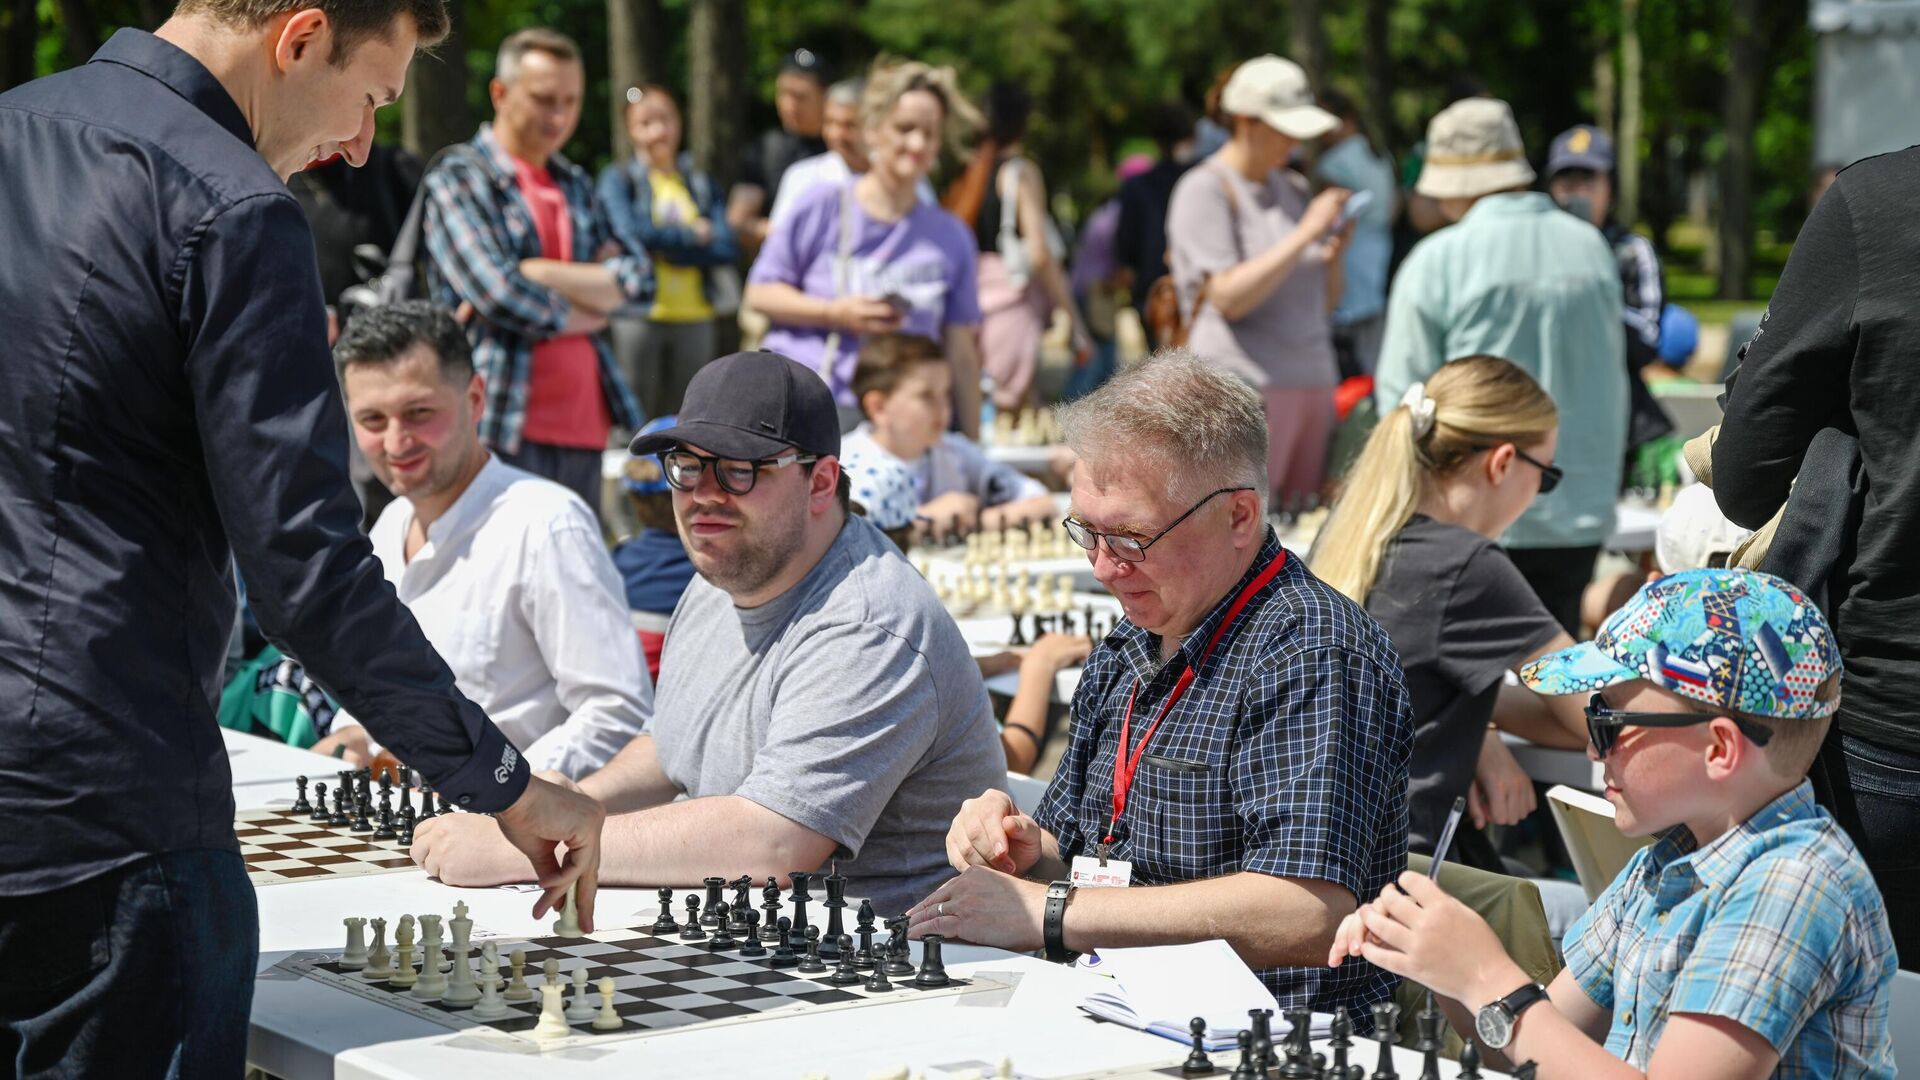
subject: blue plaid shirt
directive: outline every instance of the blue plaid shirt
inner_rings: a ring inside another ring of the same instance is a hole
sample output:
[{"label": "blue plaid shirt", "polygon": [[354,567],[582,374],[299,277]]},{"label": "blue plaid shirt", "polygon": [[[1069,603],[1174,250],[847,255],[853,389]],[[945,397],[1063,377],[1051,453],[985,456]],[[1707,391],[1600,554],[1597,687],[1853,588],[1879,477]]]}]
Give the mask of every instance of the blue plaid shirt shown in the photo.
[{"label": "blue plaid shirt", "polygon": [[[1365,903],[1406,869],[1408,762],[1412,737],[1410,704],[1396,655],[1385,633],[1363,610],[1313,576],[1301,560],[1290,556],[1275,579],[1258,591],[1147,745],[1110,853],[1132,863],[1135,887],[1184,882],[1247,871],[1337,883]],[[1091,852],[1107,830],[1121,722],[1137,679],[1133,738],[1138,741],[1187,663],[1196,662],[1235,596],[1282,550],[1271,529],[1251,570],[1186,639],[1173,663],[1159,664],[1160,638],[1124,620],[1090,655],[1072,702],[1070,745],[1034,818],[1055,836],[1064,859]],[[1257,972],[1283,1007],[1348,1008],[1357,1014],[1392,995],[1396,977],[1356,959],[1338,967],[1271,968]]]},{"label": "blue plaid shirt", "polygon": [[[522,259],[542,257],[541,245],[529,207],[519,189],[512,161],[492,134],[488,123],[465,145],[471,152],[448,153],[423,179],[428,192],[424,233],[430,297],[451,310],[466,300],[476,311],[469,326],[474,366],[486,382],[485,408],[477,429],[486,443],[511,454],[519,452],[532,374],[533,345],[560,334],[572,307],[561,294],[528,281],[517,268]],[[572,253],[574,262],[588,262],[605,241],[616,241],[624,253],[602,263],[612,269],[626,298],[633,304],[650,300],[655,286],[651,266],[639,242],[614,229],[595,195],[592,177],[557,153],[547,163],[548,172],[565,196],[572,216]],[[614,426],[636,431],[645,420],[602,335],[592,335],[603,389]]]},{"label": "blue plaid shirt", "polygon": [[1684,826],[1638,852],[1610,887],[1565,935],[1567,968],[1592,1000],[1613,1015],[1605,1046],[1615,1056],[1644,1071],[1671,1013],[1694,1013],[1728,1018],[1762,1036],[1781,1053],[1778,1078],[1893,1077],[1888,1002],[1897,962],[1881,895],[1853,844],[1826,811],[1814,805],[1810,783],[1804,782],[1698,851]]}]

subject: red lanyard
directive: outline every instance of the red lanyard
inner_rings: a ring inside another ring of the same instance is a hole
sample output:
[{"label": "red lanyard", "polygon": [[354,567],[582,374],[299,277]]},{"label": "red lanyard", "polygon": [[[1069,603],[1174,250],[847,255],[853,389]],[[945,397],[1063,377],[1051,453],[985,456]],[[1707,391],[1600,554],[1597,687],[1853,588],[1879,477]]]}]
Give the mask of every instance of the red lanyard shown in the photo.
[{"label": "red lanyard", "polygon": [[1284,566],[1286,555],[1284,548],[1267,567],[1240,591],[1200,655],[1198,662],[1185,668],[1150,725],[1142,735],[1139,746],[1129,755],[1131,719],[1139,684],[1138,678],[1130,694],[1123,720],[1114,769],[1112,813],[1102,847],[1112,844],[1114,826],[1123,815],[1133,778],[1150,740],[1160,724],[1185,693],[1194,680],[1197,667],[1202,666],[1254,594],[1270,582]]}]

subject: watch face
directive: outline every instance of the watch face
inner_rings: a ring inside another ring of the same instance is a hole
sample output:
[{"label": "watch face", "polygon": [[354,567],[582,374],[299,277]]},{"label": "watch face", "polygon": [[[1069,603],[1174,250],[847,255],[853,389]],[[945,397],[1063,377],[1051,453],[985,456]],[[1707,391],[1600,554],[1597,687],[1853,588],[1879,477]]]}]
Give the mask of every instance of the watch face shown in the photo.
[{"label": "watch face", "polygon": [[1476,1032],[1481,1041],[1493,1049],[1500,1049],[1505,1047],[1510,1039],[1513,1025],[1512,1020],[1503,1006],[1497,1003],[1487,1006],[1478,1011],[1475,1022]]}]

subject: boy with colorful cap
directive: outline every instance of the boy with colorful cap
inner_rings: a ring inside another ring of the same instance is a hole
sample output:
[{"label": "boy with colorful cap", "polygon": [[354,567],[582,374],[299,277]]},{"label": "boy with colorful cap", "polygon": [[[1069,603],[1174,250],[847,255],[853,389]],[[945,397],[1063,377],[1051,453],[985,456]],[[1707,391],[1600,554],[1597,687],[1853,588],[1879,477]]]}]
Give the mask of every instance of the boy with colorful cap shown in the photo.
[{"label": "boy with colorful cap", "polygon": [[1457,1023],[1469,1009],[1480,1044],[1512,1061],[1537,1061],[1540,1079],[1685,1075],[1687,1080],[1745,1077],[1889,1077],[1895,1075],[1888,1030],[1888,994],[1897,963],[1881,897],[1853,843],[1813,800],[1805,775],[1837,706],[1841,664],[1830,630],[1817,608],[1787,582],[1747,570],[1686,571],[1649,584],[1587,643],[1544,657],[1521,671],[1528,686],[1547,694],[1588,693],[1589,755],[1606,765],[1606,794],[1623,834],[1659,838],[1635,857],[1566,936],[1566,966],[1549,989],[1529,981],[1478,916],[1419,875],[1407,875],[1341,924],[1329,963],[1359,955],[1450,998]]}]

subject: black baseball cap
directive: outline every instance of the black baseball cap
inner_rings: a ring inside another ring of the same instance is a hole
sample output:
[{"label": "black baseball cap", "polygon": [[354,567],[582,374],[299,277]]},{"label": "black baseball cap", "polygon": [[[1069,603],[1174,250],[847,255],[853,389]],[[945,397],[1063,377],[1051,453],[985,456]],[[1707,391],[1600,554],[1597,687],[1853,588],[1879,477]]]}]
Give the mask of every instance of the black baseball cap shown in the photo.
[{"label": "black baseball cap", "polygon": [[784,355],[763,350],[735,353],[707,363],[690,381],[674,426],[634,437],[629,450],[634,455],[656,455],[688,442],[711,454],[728,459],[751,460],[775,457],[791,449],[819,456],[839,456],[841,446],[838,410],[831,392],[819,374]]}]

